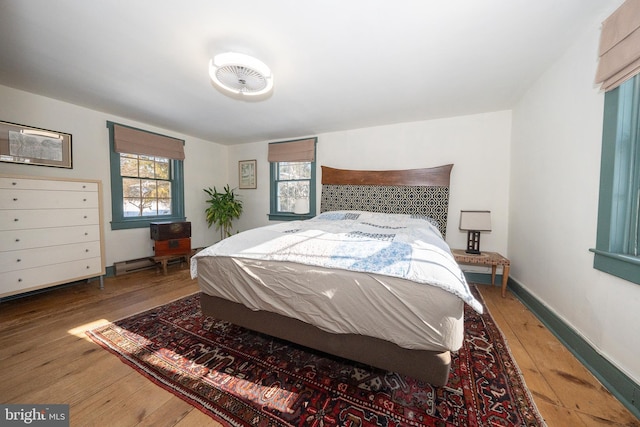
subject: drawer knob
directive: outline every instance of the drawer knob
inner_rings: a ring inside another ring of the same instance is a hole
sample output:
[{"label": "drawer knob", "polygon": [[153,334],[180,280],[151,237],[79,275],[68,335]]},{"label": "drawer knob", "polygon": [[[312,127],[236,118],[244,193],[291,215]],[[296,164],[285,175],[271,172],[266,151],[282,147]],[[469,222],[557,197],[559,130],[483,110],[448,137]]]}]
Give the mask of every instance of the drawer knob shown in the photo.
[{"label": "drawer knob", "polygon": [[20,278],[18,278],[18,282],[22,282],[22,279]]},{"label": "drawer knob", "polygon": [[83,218],[86,219],[87,219],[87,215],[84,215]]},{"label": "drawer knob", "polygon": [[87,264],[86,269],[90,269],[90,266],[88,265]]},{"label": "drawer knob", "polygon": [[17,238],[16,237],[15,242],[20,242],[20,240],[21,239]]},{"label": "drawer knob", "polygon": [[13,198],[13,201],[18,201],[18,198]]},{"label": "drawer knob", "polygon": [[84,235],[87,236],[88,236],[88,232],[85,232]]},{"label": "drawer knob", "polygon": [[85,198],[84,197],[83,202],[86,202],[88,200]]},{"label": "drawer knob", "polygon": [[89,249],[85,249],[85,252],[88,253],[89,251]]},{"label": "drawer knob", "polygon": [[17,262],[21,262],[21,259],[17,259]]},{"label": "drawer knob", "polygon": [[12,182],[12,185],[15,185],[13,186],[17,185],[17,182]]},{"label": "drawer knob", "polygon": [[15,217],[14,222],[18,222],[19,220],[20,219],[16,218]]}]

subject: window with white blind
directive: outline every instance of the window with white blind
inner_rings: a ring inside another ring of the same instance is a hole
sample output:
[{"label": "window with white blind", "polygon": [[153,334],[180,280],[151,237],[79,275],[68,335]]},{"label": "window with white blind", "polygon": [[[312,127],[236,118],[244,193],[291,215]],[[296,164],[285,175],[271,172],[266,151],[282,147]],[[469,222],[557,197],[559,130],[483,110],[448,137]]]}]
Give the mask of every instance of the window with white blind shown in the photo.
[{"label": "window with white blind", "polygon": [[605,93],[597,237],[594,260],[595,268],[635,283],[640,284],[640,1],[626,0],[602,24],[599,49],[599,58],[596,79]]},{"label": "window with white blind", "polygon": [[111,159],[112,229],[138,228],[149,227],[149,222],[166,221],[184,221],[184,186],[183,179],[184,141],[107,121],[110,137]]},{"label": "window with white blind", "polygon": [[268,159],[270,163],[270,209],[269,220],[290,220],[314,217],[316,209],[315,196],[316,178],[315,149],[317,138],[310,138],[300,140],[280,142],[269,144],[269,152]]}]

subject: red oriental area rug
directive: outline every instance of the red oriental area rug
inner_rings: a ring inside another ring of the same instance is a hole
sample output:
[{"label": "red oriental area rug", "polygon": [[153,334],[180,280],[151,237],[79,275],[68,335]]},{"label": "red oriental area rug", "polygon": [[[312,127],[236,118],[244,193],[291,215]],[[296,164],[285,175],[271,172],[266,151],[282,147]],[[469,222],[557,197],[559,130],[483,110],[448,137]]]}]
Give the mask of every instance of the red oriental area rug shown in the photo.
[{"label": "red oriental area rug", "polygon": [[435,387],[404,376],[333,357],[266,336],[202,315],[199,304],[200,295],[196,294],[87,332],[91,338],[156,383],[228,426],[405,426],[545,426],[534,404],[502,334],[487,310],[481,316],[469,308],[465,309],[465,339],[462,349],[454,355],[448,385]]}]

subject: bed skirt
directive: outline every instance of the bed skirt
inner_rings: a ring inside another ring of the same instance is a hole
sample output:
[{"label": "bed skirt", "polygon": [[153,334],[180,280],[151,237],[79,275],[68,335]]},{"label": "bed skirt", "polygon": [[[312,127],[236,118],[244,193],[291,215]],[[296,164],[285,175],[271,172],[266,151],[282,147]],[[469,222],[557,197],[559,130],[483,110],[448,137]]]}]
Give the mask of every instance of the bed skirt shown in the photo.
[{"label": "bed skirt", "polygon": [[330,354],[385,370],[403,374],[436,386],[441,386],[447,383],[451,361],[450,351],[435,351],[406,349],[385,340],[356,334],[336,334],[327,332],[307,323],[271,312],[263,311],[254,311],[238,303],[201,293],[201,307],[204,314],[262,333]]}]

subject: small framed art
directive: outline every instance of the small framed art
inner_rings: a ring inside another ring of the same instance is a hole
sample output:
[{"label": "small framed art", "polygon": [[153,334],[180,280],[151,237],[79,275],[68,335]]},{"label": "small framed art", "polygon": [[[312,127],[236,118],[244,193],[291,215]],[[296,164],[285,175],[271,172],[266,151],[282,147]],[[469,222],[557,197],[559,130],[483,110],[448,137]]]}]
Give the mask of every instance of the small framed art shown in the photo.
[{"label": "small framed art", "polygon": [[256,168],[257,160],[243,160],[239,162],[239,189],[257,189],[256,174]]},{"label": "small framed art", "polygon": [[67,168],[72,168],[72,157],[71,134],[0,121],[0,161],[33,165]]}]

